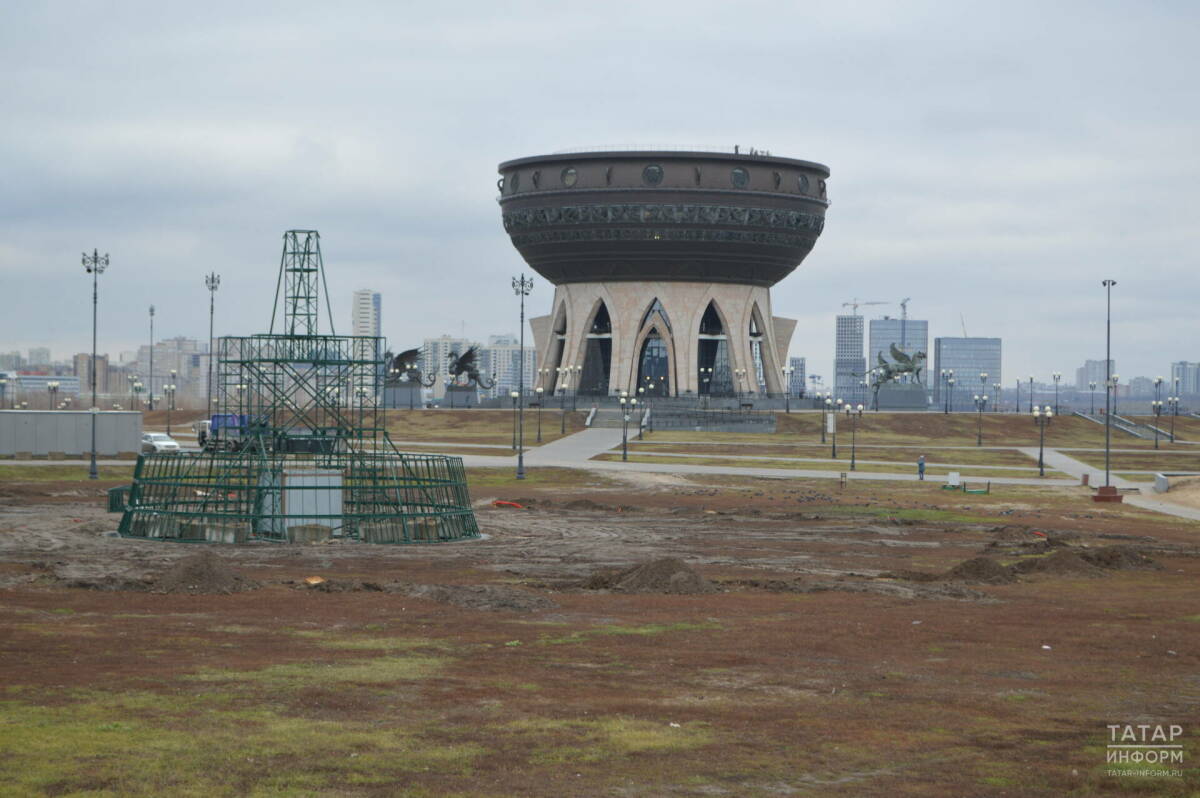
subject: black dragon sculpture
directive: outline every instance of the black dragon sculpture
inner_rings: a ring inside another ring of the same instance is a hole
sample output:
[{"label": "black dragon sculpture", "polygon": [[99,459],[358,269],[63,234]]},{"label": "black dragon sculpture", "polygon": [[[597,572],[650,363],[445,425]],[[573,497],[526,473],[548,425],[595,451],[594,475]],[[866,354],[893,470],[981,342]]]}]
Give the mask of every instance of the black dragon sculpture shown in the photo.
[{"label": "black dragon sculpture", "polygon": [[477,365],[477,347],[471,345],[461,356],[455,352],[449,352],[449,373],[454,384],[461,384],[465,378],[465,384],[469,385],[473,383],[486,390],[495,386],[495,379],[489,380],[479,373]]},{"label": "black dragon sculpture", "polygon": [[385,359],[387,366],[388,381],[395,384],[402,377],[408,382],[416,383],[425,387],[431,387],[436,379],[436,373],[429,375],[427,382],[420,367],[421,354],[420,350],[414,348],[402,352],[394,356],[390,352],[385,354]]}]

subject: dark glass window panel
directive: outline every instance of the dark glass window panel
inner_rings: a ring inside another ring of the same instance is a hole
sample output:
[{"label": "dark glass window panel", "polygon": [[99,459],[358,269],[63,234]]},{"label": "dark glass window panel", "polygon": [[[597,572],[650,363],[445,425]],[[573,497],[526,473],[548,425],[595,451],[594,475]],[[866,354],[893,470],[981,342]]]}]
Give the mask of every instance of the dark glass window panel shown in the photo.
[{"label": "dark glass window panel", "polygon": [[642,174],[643,180],[647,185],[656,186],[660,184],[664,177],[664,170],[660,165],[652,164],[645,167]]}]

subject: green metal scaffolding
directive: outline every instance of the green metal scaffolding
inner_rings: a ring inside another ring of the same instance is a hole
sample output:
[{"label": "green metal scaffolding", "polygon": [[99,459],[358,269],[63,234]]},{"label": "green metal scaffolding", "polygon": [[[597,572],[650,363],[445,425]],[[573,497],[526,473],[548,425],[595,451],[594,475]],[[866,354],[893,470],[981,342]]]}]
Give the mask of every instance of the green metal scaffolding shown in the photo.
[{"label": "green metal scaffolding", "polygon": [[284,332],[219,339],[216,384],[217,414],[224,422],[208,448],[199,452],[145,454],[138,458],[132,486],[124,496],[124,514],[118,531],[123,537],[221,543],[260,541],[304,543],[351,541],[375,543],[430,543],[479,537],[460,457],[399,452],[386,434],[386,411],[378,405],[383,386],[385,341],[378,337],[318,334],[319,287],[325,283],[317,231],[287,231],[274,308],[283,308]]}]

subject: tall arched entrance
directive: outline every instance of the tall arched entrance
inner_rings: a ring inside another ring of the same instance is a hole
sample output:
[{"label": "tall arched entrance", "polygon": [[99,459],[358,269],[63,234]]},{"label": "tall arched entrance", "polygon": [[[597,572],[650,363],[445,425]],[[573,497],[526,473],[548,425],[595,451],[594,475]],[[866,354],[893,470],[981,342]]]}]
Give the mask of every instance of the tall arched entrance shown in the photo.
[{"label": "tall arched entrance", "polygon": [[710,301],[701,319],[698,336],[697,359],[697,392],[701,395],[726,396],[734,394],[732,369],[730,363],[728,336],[714,302]]},{"label": "tall arched entrance", "polygon": [[612,324],[606,304],[601,301],[594,315],[586,337],[585,354],[578,390],[580,394],[607,396],[609,392],[609,378],[611,366],[612,346]]}]

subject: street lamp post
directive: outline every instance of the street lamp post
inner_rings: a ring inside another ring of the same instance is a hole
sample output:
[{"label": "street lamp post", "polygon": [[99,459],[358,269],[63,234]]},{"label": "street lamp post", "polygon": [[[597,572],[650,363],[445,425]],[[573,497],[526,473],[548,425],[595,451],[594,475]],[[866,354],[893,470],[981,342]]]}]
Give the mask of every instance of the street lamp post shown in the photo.
[{"label": "street lamp post", "polygon": [[[626,406],[628,400],[626,392],[622,391],[621,395],[619,399],[620,410],[622,417],[622,461],[627,461],[627,441],[628,437],[627,430],[630,419],[630,415]],[[636,398],[632,401],[636,405]]]},{"label": "street lamp post", "polygon": [[862,415],[865,406],[861,403],[852,408],[848,403],[845,407],[846,415],[852,419],[852,455],[851,459],[850,470],[856,470],[856,433],[857,421]]},{"label": "street lamp post", "polygon": [[559,374],[560,414],[560,435],[565,435],[565,404],[566,394],[568,387],[570,371],[569,367],[556,369]]},{"label": "street lamp post", "polygon": [[167,402],[167,435],[171,436],[171,414],[175,407],[175,400],[176,386],[173,382],[163,387],[163,392]]},{"label": "street lamp post", "polygon": [[210,294],[210,342],[208,357],[208,372],[206,388],[206,413],[211,412],[212,402],[213,361],[215,356],[214,347],[214,329],[215,293],[220,283],[220,276],[214,272],[205,277],[205,285]]},{"label": "street lamp post", "polygon": [[1163,402],[1156,399],[1151,402],[1152,408],[1152,412],[1155,417],[1155,449],[1159,449],[1159,431],[1158,426],[1160,422],[1163,406]]},{"label": "street lamp post", "polygon": [[1111,354],[1111,288],[1116,284],[1116,280],[1106,279],[1101,282],[1106,291],[1106,359],[1105,363],[1106,371],[1105,444],[1105,487],[1110,488],[1110,455],[1111,433],[1111,414],[1112,402],[1115,398],[1116,375],[1111,374],[1112,365]]},{"label": "street lamp post", "polygon": [[518,447],[518,402],[519,394],[517,390],[511,390],[510,395],[512,402],[513,415],[512,430],[512,449],[515,453]]},{"label": "street lamp post", "polygon": [[842,403],[842,399],[836,399],[836,406],[831,406],[830,411],[831,427],[830,431],[831,449],[831,455],[833,459],[837,459],[837,455],[836,434],[837,436],[836,421],[837,413],[841,412]]},{"label": "street lamp post", "polygon": [[46,383],[48,394],[48,409],[54,409],[58,390],[60,383],[57,381],[49,381]]},{"label": "street lamp post", "polygon": [[821,443],[824,444],[827,442],[826,434],[827,422],[827,418],[832,406],[832,400],[827,393],[821,412],[820,430],[821,432]]},{"label": "street lamp post", "polygon": [[140,393],[144,390],[144,385],[139,380],[135,380],[132,386],[131,405],[131,410],[133,410],[135,401],[139,410],[141,409]]},{"label": "street lamp post", "polygon": [[0,376],[0,410],[5,409],[5,398],[7,390],[8,379]]},{"label": "street lamp post", "polygon": [[1019,378],[1016,381],[1015,404],[1014,412],[1020,414],[1020,392],[1021,382]]},{"label": "street lamp post", "polygon": [[533,278],[525,278],[523,274],[518,277],[512,278],[511,284],[514,291],[520,298],[520,327],[518,391],[518,408],[517,413],[518,431],[518,460],[516,476],[518,480],[526,478],[523,459],[523,431],[524,387],[524,365],[525,359],[524,344],[525,308],[524,310],[525,297],[531,292],[533,285]]},{"label": "street lamp post", "polygon": [[982,446],[982,415],[988,401],[988,395],[975,395],[974,400],[977,410],[977,446]]},{"label": "street lamp post", "polygon": [[92,391],[91,416],[91,451],[90,456],[89,479],[98,480],[98,472],[96,460],[96,415],[98,411],[96,367],[98,291],[98,276],[104,272],[110,263],[109,255],[99,256],[98,251],[94,249],[92,257],[83,252],[82,263],[86,272],[93,275],[93,331],[92,354],[89,367],[89,378]]},{"label": "street lamp post", "polygon": [[1050,406],[1048,405],[1043,409],[1035,406],[1032,410],[1032,416],[1035,423],[1039,429],[1039,473],[1041,477],[1045,477],[1044,464],[1044,444],[1045,428],[1051,421],[1054,414]]},{"label": "street lamp post", "polygon": [[1059,385],[1062,375],[1060,372],[1053,372],[1052,377],[1055,387],[1055,395],[1054,410],[1055,414],[1060,414],[1059,401]]},{"label": "street lamp post", "polygon": [[1034,379],[1033,375],[1029,375],[1029,390],[1030,412],[1032,412],[1034,405]]},{"label": "street lamp post", "polygon": [[791,391],[790,386],[790,375],[794,372],[794,368],[788,367],[781,367],[781,371],[783,376],[783,383],[785,399],[785,413],[790,414],[790,395]]},{"label": "street lamp post", "polygon": [[538,408],[537,413],[537,441],[540,445],[542,441],[542,430],[541,423],[544,389],[540,384],[535,390]]},{"label": "street lamp post", "polygon": [[[948,378],[947,407],[947,413],[952,412],[953,410],[953,401],[954,387],[956,383],[956,379],[952,376]],[[951,370],[951,375],[954,373]]]},{"label": "street lamp post", "polygon": [[153,412],[154,406],[154,394],[153,390],[154,368],[154,323],[155,309],[154,305],[149,305],[149,312],[150,334],[149,359],[149,378],[148,409]]},{"label": "street lamp post", "polygon": [[1089,415],[1094,415],[1095,411],[1094,398],[1094,391],[1096,387],[1096,381],[1091,381],[1088,383],[1089,387]]},{"label": "street lamp post", "polygon": [[994,398],[992,404],[993,408],[992,412],[1000,412],[1001,398],[1001,384],[997,382],[992,385],[994,393]]},{"label": "street lamp post", "polygon": [[1169,411],[1171,415],[1171,425],[1169,433],[1169,439],[1171,443],[1175,443],[1175,420],[1178,415],[1179,397],[1177,396],[1169,396],[1167,402],[1169,407]]}]

